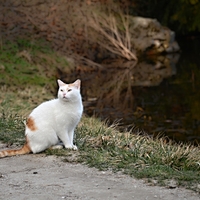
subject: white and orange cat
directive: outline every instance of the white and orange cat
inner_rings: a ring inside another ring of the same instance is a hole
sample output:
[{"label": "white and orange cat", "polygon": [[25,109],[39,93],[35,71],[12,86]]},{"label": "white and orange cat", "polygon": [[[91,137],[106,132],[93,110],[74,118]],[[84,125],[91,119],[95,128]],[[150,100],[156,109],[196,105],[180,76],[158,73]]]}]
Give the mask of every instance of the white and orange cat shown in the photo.
[{"label": "white and orange cat", "polygon": [[77,146],[73,145],[74,131],[81,118],[83,110],[82,100],[80,92],[81,81],[77,80],[73,83],[67,84],[58,79],[59,90],[58,88],[58,98],[53,100],[48,101],[41,104],[32,111],[27,120],[26,125],[25,132],[26,142],[22,148],[17,150],[5,150],[0,152],[0,158],[9,156],[25,154],[31,153],[38,153],[44,150],[57,144],[61,140],[66,148],[69,149],[77,150]]}]

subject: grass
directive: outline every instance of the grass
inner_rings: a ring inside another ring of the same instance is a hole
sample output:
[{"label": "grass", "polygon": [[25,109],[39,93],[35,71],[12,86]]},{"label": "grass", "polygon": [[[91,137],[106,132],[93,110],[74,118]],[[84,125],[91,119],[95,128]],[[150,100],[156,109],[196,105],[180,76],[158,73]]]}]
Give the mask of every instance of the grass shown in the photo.
[{"label": "grass", "polygon": [[168,180],[172,179],[176,181],[177,186],[183,186],[195,189],[195,190],[199,192],[198,185],[200,181],[200,148],[195,146],[184,144],[176,144],[172,142],[166,142],[165,138],[161,138],[153,139],[146,136],[142,136],[128,132],[122,133],[117,130],[115,126],[108,127],[107,125],[93,118],[83,118],[83,119],[77,130],[77,143],[81,153],[81,158],[78,160],[87,164],[92,167],[96,167],[102,170],[112,169],[114,171],[122,171],[125,173],[138,178],[144,178],[154,180],[156,179],[159,184],[162,184]]},{"label": "grass", "polygon": [[58,69],[62,69],[63,71],[70,68],[66,57],[52,50],[51,49],[49,44],[43,41],[31,41],[19,39],[17,42],[13,43],[6,41],[2,46],[0,50],[0,84],[2,85],[11,86],[15,85],[19,86],[30,85],[35,85],[45,87],[43,86],[54,88],[51,86],[55,86],[55,75]]},{"label": "grass", "polygon": [[15,114],[16,115],[7,115],[3,110],[0,119],[0,141],[1,141],[8,144],[8,145],[17,144],[15,145],[20,145],[24,144],[25,140],[24,133],[24,127],[23,118]]},{"label": "grass", "polygon": [[[49,149],[44,152],[48,155],[52,155],[63,156],[64,161],[69,162],[78,162],[83,163],[91,167],[95,167],[101,170],[111,170],[114,172],[121,171],[124,173],[137,178],[143,178],[150,184],[164,185],[170,187],[169,181],[174,180],[176,187],[181,186],[188,188],[200,193],[199,187],[200,177],[200,148],[195,146],[184,144],[176,144],[172,142],[166,142],[165,138],[161,138],[153,139],[149,137],[135,134],[128,132],[119,132],[115,126],[109,126],[95,118],[89,118],[84,116],[77,128],[75,142],[79,148],[78,152],[64,149],[58,150],[53,150]],[[24,141],[24,127],[23,118],[17,115],[9,115],[3,114],[0,119],[0,140],[6,143],[22,145]]]},{"label": "grass", "polygon": [[59,77],[58,72],[61,68],[64,72],[70,69],[70,65],[69,65],[66,57],[54,51],[50,48],[49,44],[43,41],[31,41],[20,39],[14,42],[5,41],[2,45],[0,49],[0,109],[5,109],[5,110],[13,108],[15,110],[11,110],[26,116],[29,111],[34,107],[43,101],[50,99],[55,97],[52,95],[56,93],[56,79]]},{"label": "grass", "polygon": [[[69,162],[78,162],[83,163],[91,167],[95,167],[101,170],[111,170],[115,172],[120,171],[131,176],[144,179],[150,184],[157,184],[171,187],[169,183],[172,179],[175,183],[175,187],[180,186],[192,189],[200,193],[200,151],[199,146],[194,146],[186,144],[177,144],[162,138],[158,138],[152,139],[151,137],[138,135],[137,131],[133,130],[129,132],[119,132],[116,125],[109,126],[105,123],[95,118],[89,118],[84,116],[76,130],[76,135],[75,142],[80,151],[71,151],[63,149],[59,150],[51,150],[49,149],[44,152],[48,155],[52,155],[62,156],[64,161]],[[1,67],[2,73],[0,73],[0,141],[10,144],[21,145],[24,143],[24,121],[31,109],[43,101],[54,97],[49,87],[55,87],[53,77],[55,77],[55,70],[59,63],[66,67],[65,58],[50,50],[47,47],[43,48],[37,44],[26,41],[20,41],[16,44],[8,43],[3,45],[3,55],[0,53]],[[18,54],[24,50],[28,51],[28,54],[19,58]],[[44,66],[48,66],[48,75],[45,74]],[[31,60],[27,58],[31,55]],[[31,79],[32,75],[36,77]],[[47,86],[48,82],[51,86]],[[20,77],[15,73],[18,73]]]},{"label": "grass", "polygon": [[16,85],[31,84],[38,83],[38,85],[44,86],[47,81],[47,78],[45,78],[40,74],[39,73],[39,69],[37,64],[34,64],[34,61],[39,58],[38,57],[37,53],[35,53],[41,49],[36,48],[36,45],[35,45],[30,42],[23,40],[18,40],[18,42],[16,43],[5,42],[1,50],[0,58],[1,62],[1,69],[2,73],[0,75],[1,84],[5,84],[10,86],[11,84],[13,85],[18,84]]}]

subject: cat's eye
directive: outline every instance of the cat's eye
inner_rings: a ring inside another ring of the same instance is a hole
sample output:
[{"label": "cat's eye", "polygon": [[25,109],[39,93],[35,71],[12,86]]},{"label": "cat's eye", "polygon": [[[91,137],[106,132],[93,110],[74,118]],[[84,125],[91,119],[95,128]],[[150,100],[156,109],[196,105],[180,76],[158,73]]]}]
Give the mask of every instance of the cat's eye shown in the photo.
[{"label": "cat's eye", "polygon": [[68,93],[69,92],[73,89],[68,89]]},{"label": "cat's eye", "polygon": [[59,91],[63,92],[63,89],[62,89]]}]

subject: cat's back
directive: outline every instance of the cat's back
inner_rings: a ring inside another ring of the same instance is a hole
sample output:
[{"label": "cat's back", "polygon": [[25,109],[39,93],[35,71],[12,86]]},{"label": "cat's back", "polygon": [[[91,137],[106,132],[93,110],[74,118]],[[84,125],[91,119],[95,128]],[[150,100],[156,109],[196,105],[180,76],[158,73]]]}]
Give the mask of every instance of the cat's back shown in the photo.
[{"label": "cat's back", "polygon": [[35,127],[38,127],[34,130],[48,129],[49,126],[55,126],[55,124],[57,121],[57,116],[60,114],[57,114],[62,112],[62,110],[60,107],[58,99],[54,99],[42,103],[34,109],[33,110],[30,114],[27,120],[26,128],[30,129],[29,127],[30,123],[32,125],[33,123]]},{"label": "cat's back", "polygon": [[55,99],[51,100],[44,102],[39,105],[34,109],[33,110],[31,113],[31,115],[43,115],[47,114],[47,115],[52,113],[55,109],[57,107],[58,109],[58,99]]}]

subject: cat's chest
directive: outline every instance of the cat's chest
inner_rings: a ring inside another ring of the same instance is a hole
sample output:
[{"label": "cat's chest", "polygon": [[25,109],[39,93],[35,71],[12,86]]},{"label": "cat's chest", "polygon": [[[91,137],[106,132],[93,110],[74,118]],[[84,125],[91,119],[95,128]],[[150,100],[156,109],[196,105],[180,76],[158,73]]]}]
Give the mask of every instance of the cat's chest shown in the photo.
[{"label": "cat's chest", "polygon": [[77,114],[73,113],[63,114],[64,113],[60,114],[57,114],[55,117],[54,127],[55,126],[57,132],[62,132],[66,130],[70,130],[74,129],[80,120],[81,116]]},{"label": "cat's chest", "polygon": [[67,117],[81,114],[82,113],[82,109],[81,105],[74,105],[69,104],[65,103],[67,104],[63,104],[57,103],[59,104],[55,105],[54,109],[55,115],[59,115],[58,116],[67,118]]},{"label": "cat's chest", "polygon": [[57,107],[57,109],[55,111],[55,117],[54,115],[56,123],[60,126],[67,126],[72,125],[78,121],[80,120],[82,113],[82,109],[80,107],[76,106],[60,105],[62,106]]}]

